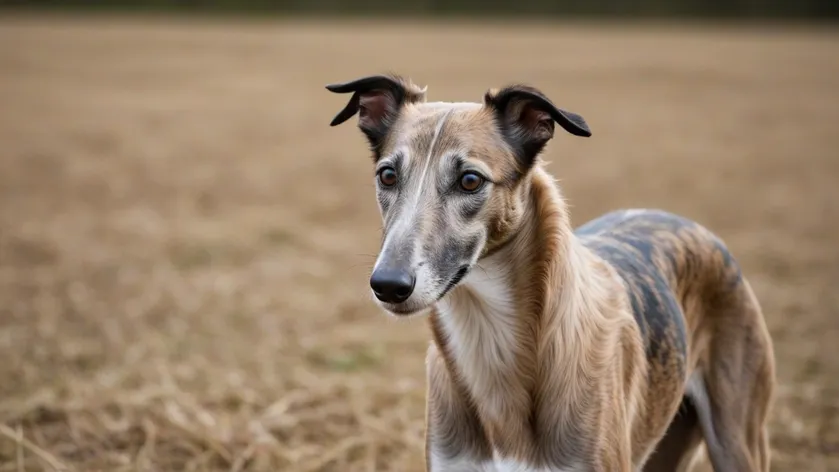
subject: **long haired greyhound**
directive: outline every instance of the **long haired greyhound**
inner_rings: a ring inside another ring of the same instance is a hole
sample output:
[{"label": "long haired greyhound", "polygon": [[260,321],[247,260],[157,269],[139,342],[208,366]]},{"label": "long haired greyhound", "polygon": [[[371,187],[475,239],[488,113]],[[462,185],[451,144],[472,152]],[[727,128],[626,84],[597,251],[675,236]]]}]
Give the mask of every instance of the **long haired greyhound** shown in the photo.
[{"label": "long haired greyhound", "polygon": [[767,419],[775,379],[773,348],[758,301],[734,258],[719,237],[693,221],[663,211],[639,209],[610,212],[573,230],[566,204],[539,157],[558,125],[574,136],[592,135],[582,116],[560,109],[539,90],[519,84],[487,91],[480,103],[426,102],[426,90],[397,75],[376,75],[326,87],[332,92],[352,94],[348,104],[333,118],[332,127],[358,115],[358,126],[370,144],[375,170],[376,192],[384,226],[382,245],[369,282],[379,305],[396,317],[428,313],[433,340],[427,354],[426,468],[432,471],[688,471],[702,447],[716,472],[769,471]]}]

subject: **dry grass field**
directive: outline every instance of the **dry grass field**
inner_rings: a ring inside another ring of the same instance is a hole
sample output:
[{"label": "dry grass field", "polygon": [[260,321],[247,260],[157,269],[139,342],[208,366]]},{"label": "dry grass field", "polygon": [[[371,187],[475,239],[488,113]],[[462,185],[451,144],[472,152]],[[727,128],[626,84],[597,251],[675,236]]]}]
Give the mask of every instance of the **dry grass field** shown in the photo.
[{"label": "dry grass field", "polygon": [[427,86],[432,100],[480,100],[485,88],[522,80],[540,87],[561,106],[585,115],[595,135],[586,141],[559,134],[545,155],[571,203],[575,226],[615,207],[659,207],[693,217],[723,236],[742,263],[764,307],[775,344],[779,384],[772,422],[773,471],[839,471],[839,44],[836,30],[643,25],[440,25],[365,23],[244,23],[9,17],[0,19],[0,470],[153,471],[419,471],[423,469],[424,357],[429,335],[424,319],[401,321],[386,317],[371,302],[367,280],[378,246],[380,229],[370,160],[354,122],[333,129],[327,125],[347,97],[327,93],[324,84],[387,70],[402,72]]}]

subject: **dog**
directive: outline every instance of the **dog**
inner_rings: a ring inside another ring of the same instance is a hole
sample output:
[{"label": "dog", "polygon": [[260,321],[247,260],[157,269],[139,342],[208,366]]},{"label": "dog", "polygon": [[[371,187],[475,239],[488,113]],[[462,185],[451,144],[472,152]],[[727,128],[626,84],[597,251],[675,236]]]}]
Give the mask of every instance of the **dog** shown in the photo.
[{"label": "dog", "polygon": [[579,115],[556,107],[540,90],[525,84],[487,90],[480,103],[427,102],[426,91],[404,76],[374,75],[327,86],[330,92],[353,95],[330,124],[336,126],[355,116],[372,152],[377,199],[383,222],[381,248],[370,278],[371,291],[382,308],[394,316],[428,315],[432,337],[427,356],[426,469],[432,471],[621,471],[687,471],[703,449],[715,472],[769,471],[770,455],[767,421],[775,382],[773,347],[758,301],[734,258],[720,238],[694,221],[657,209],[615,210],[572,230],[567,205],[540,157],[558,125],[565,131],[580,138],[592,136],[586,120]]}]

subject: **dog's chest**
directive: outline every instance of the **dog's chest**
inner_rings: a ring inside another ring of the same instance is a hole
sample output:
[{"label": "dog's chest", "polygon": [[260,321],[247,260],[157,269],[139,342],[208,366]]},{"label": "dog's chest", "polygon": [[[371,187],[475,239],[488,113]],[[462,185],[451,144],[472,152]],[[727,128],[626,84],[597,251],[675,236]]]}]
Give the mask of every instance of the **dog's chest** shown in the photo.
[{"label": "dog's chest", "polygon": [[495,468],[488,469],[494,472],[582,472],[582,469],[576,468],[559,468],[537,467],[533,467],[523,463],[511,460],[505,460],[496,457],[496,458],[490,466]]},{"label": "dog's chest", "polygon": [[[470,273],[460,286],[436,306],[448,353],[475,405],[484,424],[500,442],[509,445],[520,443],[516,447],[541,449],[543,440],[561,440],[564,446],[556,448],[551,455],[557,462],[572,463],[575,453],[574,440],[564,434],[567,424],[557,424],[548,437],[533,437],[529,434],[509,434],[513,431],[529,430],[525,420],[532,414],[530,399],[519,378],[521,346],[532,341],[520,324],[507,269],[489,259]],[[451,464],[434,470],[502,472],[570,472],[578,469],[533,467],[527,464],[505,458],[496,451],[491,459],[474,460],[468,457],[456,457]]]},{"label": "dog's chest", "polygon": [[575,467],[567,468],[558,468],[534,467],[527,464],[512,460],[502,459],[495,454],[495,458],[490,461],[479,461],[464,457],[445,459],[432,454],[430,468],[430,472],[583,472],[584,469]]},{"label": "dog's chest", "polygon": [[505,407],[506,396],[511,393],[508,381],[516,365],[516,316],[513,294],[507,279],[509,275],[500,266],[490,261],[474,269],[456,290],[438,304],[438,310],[450,353],[472,395],[481,399],[481,406],[487,416],[498,418]]}]

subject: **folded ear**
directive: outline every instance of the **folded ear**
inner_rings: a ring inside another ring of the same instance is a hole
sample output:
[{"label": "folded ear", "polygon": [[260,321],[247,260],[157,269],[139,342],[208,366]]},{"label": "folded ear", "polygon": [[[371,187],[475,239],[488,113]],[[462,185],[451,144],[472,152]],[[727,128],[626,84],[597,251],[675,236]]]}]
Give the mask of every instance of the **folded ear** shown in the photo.
[{"label": "folded ear", "polygon": [[397,117],[402,106],[407,103],[421,102],[425,100],[426,88],[420,88],[407,79],[397,75],[375,75],[361,78],[344,83],[326,85],[327,90],[336,93],[349,93],[353,94],[346,106],[333,119],[329,126],[336,126],[348,120],[358,112],[359,116],[358,125],[374,149],[380,145]]},{"label": "folded ear", "polygon": [[591,131],[582,116],[558,108],[537,89],[526,85],[511,85],[499,90],[495,89],[488,91],[484,98],[484,104],[494,112],[506,141],[510,144],[524,168],[529,168],[547,143],[554,136],[554,123],[558,123],[563,129],[575,136],[591,137]]}]

